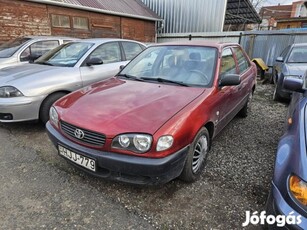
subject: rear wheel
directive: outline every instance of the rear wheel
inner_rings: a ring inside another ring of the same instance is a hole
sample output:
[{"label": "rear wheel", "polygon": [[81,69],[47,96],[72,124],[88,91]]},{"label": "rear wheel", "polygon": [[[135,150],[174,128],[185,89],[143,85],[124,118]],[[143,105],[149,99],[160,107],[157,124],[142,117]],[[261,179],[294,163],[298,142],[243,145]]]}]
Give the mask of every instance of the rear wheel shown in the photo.
[{"label": "rear wheel", "polygon": [[45,99],[42,104],[40,109],[39,116],[40,121],[44,124],[46,124],[49,119],[49,112],[50,108],[54,102],[65,95],[67,94],[63,92],[59,92],[50,95],[46,98]]},{"label": "rear wheel", "polygon": [[204,127],[200,129],[200,130],[197,134],[192,143],[190,147],[186,161],[182,172],[179,178],[184,181],[188,182],[192,182],[197,180],[200,176],[201,172],[203,169],[205,165],[208,152],[210,148],[210,139],[208,130]]}]

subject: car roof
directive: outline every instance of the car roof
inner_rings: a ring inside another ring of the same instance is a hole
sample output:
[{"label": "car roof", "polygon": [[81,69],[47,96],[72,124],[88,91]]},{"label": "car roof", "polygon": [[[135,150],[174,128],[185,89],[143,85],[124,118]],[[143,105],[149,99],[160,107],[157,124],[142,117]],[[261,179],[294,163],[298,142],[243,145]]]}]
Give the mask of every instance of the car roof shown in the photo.
[{"label": "car roof", "polygon": [[75,40],[79,38],[76,38],[64,36],[49,36],[45,35],[47,36],[41,35],[43,36],[23,36],[26,38],[38,40],[43,39],[64,39]]},{"label": "car roof", "polygon": [[191,41],[178,41],[172,42],[160,43],[152,45],[153,46],[159,46],[170,45],[187,46],[206,46],[218,48],[222,48],[226,46],[239,46],[239,44],[237,43],[230,43],[218,42],[202,40],[193,40]]},{"label": "car roof", "polygon": [[76,41],[81,42],[87,42],[102,43],[113,41],[125,41],[134,42],[145,45],[145,44],[142,43],[138,41],[126,39],[114,38],[88,38],[86,39],[81,39]]},{"label": "car roof", "polygon": [[295,43],[294,42],[293,47],[300,46],[307,46],[307,43]]}]

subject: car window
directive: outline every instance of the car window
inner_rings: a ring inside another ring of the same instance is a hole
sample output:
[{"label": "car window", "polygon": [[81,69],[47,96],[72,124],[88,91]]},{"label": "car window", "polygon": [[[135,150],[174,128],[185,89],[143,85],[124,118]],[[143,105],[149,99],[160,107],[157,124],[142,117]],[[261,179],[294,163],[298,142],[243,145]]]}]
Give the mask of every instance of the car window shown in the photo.
[{"label": "car window", "polygon": [[237,47],[235,47],[233,48],[238,64],[240,74],[241,73],[245,72],[248,68],[249,68],[250,64],[248,60],[244,54],[243,53],[241,49]]},{"label": "car window", "polygon": [[0,58],[6,58],[10,57],[18,50],[27,42],[31,39],[29,38],[17,38],[13,40],[11,40],[0,45]]},{"label": "car window", "polygon": [[233,54],[230,48],[227,48],[223,50],[222,54],[221,67],[220,71],[220,75],[231,74],[235,74],[236,72],[236,65],[235,60],[233,56]]},{"label": "car window", "polygon": [[35,59],[41,56],[45,53],[58,46],[59,45],[59,41],[57,40],[51,40],[49,41],[39,41],[32,44],[23,51],[20,56],[20,61],[28,61],[30,60],[30,56],[35,57]]},{"label": "car window", "polygon": [[72,43],[67,43],[60,46],[48,52],[41,57],[35,61],[35,63],[40,64],[48,65],[61,66],[71,67],[75,65],[84,55],[94,44],[95,43],[85,42],[70,42]]},{"label": "car window", "polygon": [[131,42],[122,42],[123,47],[126,58],[126,60],[130,60],[134,58],[137,54],[139,54],[142,50],[141,46],[137,43]]},{"label": "car window", "polygon": [[119,44],[118,42],[112,42],[101,45],[97,48],[90,54],[89,59],[96,58],[100,58],[103,62],[105,64],[117,62],[120,62],[121,60],[121,56]]},{"label": "car window", "polygon": [[288,58],[288,62],[291,63],[307,63],[307,47],[299,46],[300,47],[295,47],[292,49],[290,54]]},{"label": "car window", "polygon": [[282,51],[283,52],[279,55],[285,60],[286,57],[289,51],[291,46],[288,46]]},{"label": "car window", "polygon": [[215,70],[215,66],[217,54],[217,49],[210,47],[184,46],[158,46],[156,47],[150,47],[146,49],[128,64],[121,74],[131,75],[141,79],[157,81],[161,80],[161,79],[185,84],[186,85],[208,87],[213,81],[213,77]]}]

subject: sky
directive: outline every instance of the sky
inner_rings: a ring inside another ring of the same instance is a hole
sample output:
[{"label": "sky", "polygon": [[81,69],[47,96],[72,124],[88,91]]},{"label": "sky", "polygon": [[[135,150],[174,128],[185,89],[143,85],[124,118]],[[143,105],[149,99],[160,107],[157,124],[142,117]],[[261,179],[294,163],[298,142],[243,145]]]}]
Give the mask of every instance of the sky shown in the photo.
[{"label": "sky", "polygon": [[267,6],[272,5],[276,5],[280,4],[283,5],[292,4],[292,2],[295,2],[299,0],[264,0],[262,5],[266,5]]}]

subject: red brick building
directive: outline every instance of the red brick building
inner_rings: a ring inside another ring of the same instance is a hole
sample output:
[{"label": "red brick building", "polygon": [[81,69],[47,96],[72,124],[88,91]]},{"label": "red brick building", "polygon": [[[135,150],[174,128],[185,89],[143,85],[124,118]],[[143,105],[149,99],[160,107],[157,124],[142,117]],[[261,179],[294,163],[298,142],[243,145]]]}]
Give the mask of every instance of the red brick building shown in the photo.
[{"label": "red brick building", "polygon": [[94,0],[90,1],[82,0],[49,1],[45,0],[0,0],[0,42],[6,41],[12,38],[19,37],[25,35],[61,35],[80,38],[101,37],[111,37],[131,39],[146,42],[154,42],[156,38],[156,25],[160,18],[143,4],[137,0]]}]

